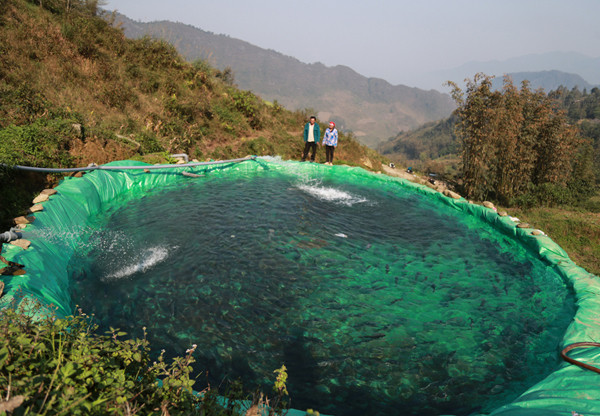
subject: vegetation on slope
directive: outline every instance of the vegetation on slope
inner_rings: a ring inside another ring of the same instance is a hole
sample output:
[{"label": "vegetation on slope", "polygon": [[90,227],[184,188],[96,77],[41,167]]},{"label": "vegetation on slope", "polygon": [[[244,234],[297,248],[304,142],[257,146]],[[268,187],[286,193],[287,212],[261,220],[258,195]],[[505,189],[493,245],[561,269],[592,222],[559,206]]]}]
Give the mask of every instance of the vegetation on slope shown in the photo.
[{"label": "vegetation on slope", "polygon": [[322,117],[331,117],[339,128],[353,131],[361,142],[375,148],[377,143],[402,129],[414,128],[422,123],[446,117],[455,107],[449,95],[433,90],[427,91],[402,85],[392,85],[383,79],[365,77],[345,66],[328,67],[320,63],[306,64],[272,50],[266,50],[243,41],[223,35],[216,35],[188,25],[166,21],[152,22],[135,22],[119,14],[116,20],[123,25],[127,37],[140,38],[146,35],[165,40],[175,45],[180,53],[189,60],[208,59],[219,68],[231,67],[240,86],[253,91],[271,101],[276,100],[292,109],[314,107]]},{"label": "vegetation on slope", "polygon": [[[302,130],[311,110],[291,112],[274,103],[267,103],[251,92],[237,89],[233,84],[231,70],[215,70],[206,61],[186,62],[169,43],[148,38],[129,40],[103,17],[94,0],[46,1],[6,0],[0,4],[0,163],[29,165],[43,167],[69,167],[129,158],[156,161],[156,155],[186,153],[197,160],[234,158],[249,155],[279,155],[286,159],[298,159],[303,147]],[[12,172],[4,169],[0,173],[0,184],[4,192],[0,214],[1,224],[8,226],[7,219],[27,207],[34,191],[49,178]],[[383,160],[377,153],[359,144],[352,135],[341,133],[336,162],[356,165]],[[321,151],[317,161],[325,161]]]}]

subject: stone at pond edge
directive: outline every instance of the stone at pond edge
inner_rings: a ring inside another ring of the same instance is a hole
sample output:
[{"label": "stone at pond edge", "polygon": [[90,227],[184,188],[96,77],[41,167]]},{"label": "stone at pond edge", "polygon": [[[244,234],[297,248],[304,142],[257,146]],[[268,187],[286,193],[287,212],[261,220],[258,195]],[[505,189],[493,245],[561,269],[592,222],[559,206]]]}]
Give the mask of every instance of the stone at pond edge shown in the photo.
[{"label": "stone at pond edge", "polygon": [[18,239],[10,242],[10,244],[20,247],[24,249],[28,249],[31,244],[32,243],[28,240],[24,239]]},{"label": "stone at pond edge", "polygon": [[501,211],[497,213],[499,214],[498,215],[502,217],[508,216],[508,213],[505,211]]},{"label": "stone at pond edge", "polygon": [[53,195],[57,193],[57,190],[55,189],[43,189],[45,190],[41,191],[41,194],[48,195],[48,196]]},{"label": "stone at pond edge", "polygon": [[488,201],[485,201],[481,204],[485,207],[488,208],[493,209],[495,208],[494,204]]},{"label": "stone at pond edge", "polygon": [[451,191],[447,189],[443,191],[443,194],[448,197],[455,199],[460,199],[461,197],[458,193]]},{"label": "stone at pond edge", "polygon": [[531,234],[535,236],[541,235],[545,235],[545,233],[543,231],[539,230],[533,230]]},{"label": "stone at pond edge", "polygon": [[184,176],[196,178],[204,176],[204,175],[197,174],[189,172],[185,172],[186,171],[182,172],[183,177]]},{"label": "stone at pond edge", "polygon": [[40,194],[34,199],[32,200],[33,204],[37,204],[43,202],[45,202],[49,200],[49,195],[44,194]]},{"label": "stone at pond edge", "polygon": [[519,223],[518,225],[517,223],[517,228],[530,228],[530,225],[527,223]]},{"label": "stone at pond edge", "polygon": [[31,213],[33,213],[41,211],[44,209],[43,205],[39,204],[37,204],[29,208],[28,212]]},{"label": "stone at pond edge", "polygon": [[13,220],[16,225],[24,224],[28,224],[34,221],[35,219],[35,217],[34,216],[30,216],[24,217],[26,216],[23,216],[15,218]]}]

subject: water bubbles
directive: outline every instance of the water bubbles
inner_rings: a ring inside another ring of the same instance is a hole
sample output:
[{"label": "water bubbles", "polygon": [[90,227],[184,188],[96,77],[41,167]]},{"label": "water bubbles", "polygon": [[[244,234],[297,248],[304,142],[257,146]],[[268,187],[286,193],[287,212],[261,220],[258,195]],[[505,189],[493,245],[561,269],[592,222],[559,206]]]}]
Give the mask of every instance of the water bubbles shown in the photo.
[{"label": "water bubbles", "polygon": [[137,273],[144,273],[159,263],[163,262],[169,255],[169,249],[165,247],[153,247],[143,251],[136,256],[125,266],[112,273],[108,274],[101,279],[107,281],[125,278]]}]

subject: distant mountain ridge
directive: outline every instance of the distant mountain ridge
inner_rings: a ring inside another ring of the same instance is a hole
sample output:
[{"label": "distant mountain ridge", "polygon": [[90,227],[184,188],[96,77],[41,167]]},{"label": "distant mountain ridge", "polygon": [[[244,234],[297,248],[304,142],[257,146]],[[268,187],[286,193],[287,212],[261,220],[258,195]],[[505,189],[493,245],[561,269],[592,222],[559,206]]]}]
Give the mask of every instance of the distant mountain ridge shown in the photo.
[{"label": "distant mountain ridge", "polygon": [[448,117],[455,106],[449,95],[432,90],[426,91],[401,85],[393,85],[382,79],[364,77],[346,66],[327,67],[321,63],[305,64],[296,59],[271,50],[263,49],[246,42],[223,35],[216,35],[189,25],[167,21],[144,23],[134,21],[122,15],[117,15],[117,23],[121,24],[127,37],[138,38],[147,35],[165,40],[173,44],[183,56],[190,61],[203,59],[220,69],[230,67],[234,70],[235,81],[240,88],[251,90],[269,102],[276,100],[287,108],[294,109],[310,108],[316,111],[321,122],[331,119],[342,129],[352,131],[362,143],[375,147],[379,142],[396,135],[399,131],[412,129],[424,123]]},{"label": "distant mountain ridge", "polygon": [[[581,90],[585,89],[589,90],[595,87],[578,75],[555,70],[550,71],[528,72],[517,72],[508,74],[516,86],[519,86],[524,80],[528,80],[530,84],[530,88],[534,90],[540,88],[547,92],[554,90],[561,86],[565,87],[570,90],[574,88]],[[502,88],[503,82],[503,76],[497,76],[492,83],[493,88],[498,89]]]},{"label": "distant mountain ridge", "polygon": [[600,57],[591,57],[575,52],[551,52],[540,54],[530,54],[501,61],[495,60],[482,62],[478,61],[469,62],[455,68],[440,70],[422,74],[422,79],[418,85],[422,87],[431,86],[435,88],[440,88],[444,82],[449,80],[461,84],[465,78],[473,78],[474,74],[481,72],[501,78],[504,74],[544,72],[550,70],[577,75],[592,85],[600,85]]}]

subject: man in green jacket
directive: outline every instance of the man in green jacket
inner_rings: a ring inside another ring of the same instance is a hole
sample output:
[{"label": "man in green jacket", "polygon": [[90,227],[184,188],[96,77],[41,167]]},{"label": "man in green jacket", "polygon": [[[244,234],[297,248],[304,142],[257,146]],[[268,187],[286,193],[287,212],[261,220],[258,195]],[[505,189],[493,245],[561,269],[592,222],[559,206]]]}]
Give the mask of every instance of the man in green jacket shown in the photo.
[{"label": "man in green jacket", "polygon": [[316,117],[311,115],[309,122],[305,124],[304,131],[304,139],[305,145],[301,161],[304,162],[306,159],[310,150],[312,149],[311,153],[311,157],[310,161],[314,163],[316,152],[318,142],[319,144],[320,132],[320,128],[316,121]]}]

